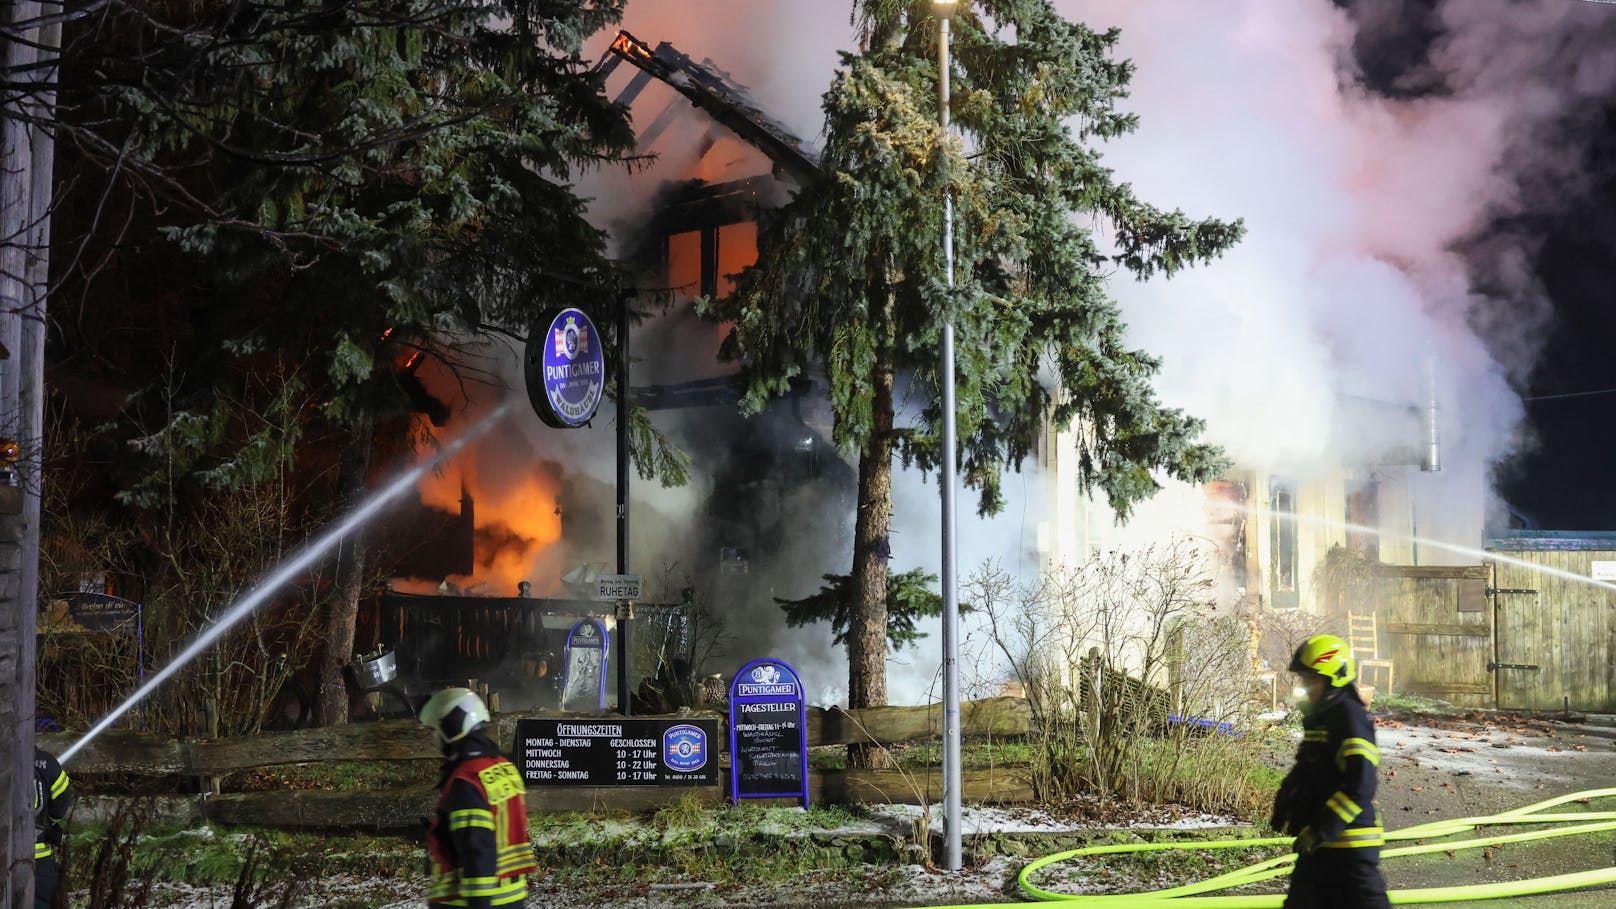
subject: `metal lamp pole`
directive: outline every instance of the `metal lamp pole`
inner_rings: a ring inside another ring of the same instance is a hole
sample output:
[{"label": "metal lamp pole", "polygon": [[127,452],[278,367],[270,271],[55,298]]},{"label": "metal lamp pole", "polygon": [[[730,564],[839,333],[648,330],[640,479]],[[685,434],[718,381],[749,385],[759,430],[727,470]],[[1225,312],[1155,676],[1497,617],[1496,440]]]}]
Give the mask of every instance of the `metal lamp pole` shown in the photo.
[{"label": "metal lamp pole", "polygon": [[[954,323],[952,313],[944,321],[941,344],[942,440],[941,496],[943,689],[943,803],[945,850],[944,869],[954,871],[962,868],[961,803],[960,707],[958,673],[959,630],[956,564],[957,550],[955,530],[956,430]],[[939,26],[938,62],[939,122],[945,138],[950,126],[950,21],[958,6],[957,0],[934,0]],[[951,194],[945,191],[943,235],[945,282],[950,291],[954,285],[953,210]]]}]

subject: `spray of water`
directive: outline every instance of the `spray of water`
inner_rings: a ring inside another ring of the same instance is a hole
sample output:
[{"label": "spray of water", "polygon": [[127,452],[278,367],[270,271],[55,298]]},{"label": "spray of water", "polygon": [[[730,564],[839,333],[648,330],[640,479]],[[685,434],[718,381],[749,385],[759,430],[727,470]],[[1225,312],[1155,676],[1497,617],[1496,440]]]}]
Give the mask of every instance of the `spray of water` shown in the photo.
[{"label": "spray of water", "polygon": [[508,413],[512,405],[507,401],[458,438],[441,448],[435,456],[405,472],[372,494],[360,507],[308,543],[234,604],[161,670],[154,675],[60,755],[60,761],[66,762],[182,668],[201,654],[235,624],[255,610],[281,588],[303,573],[343,539],[377,516],[389,502],[414,488],[423,474],[451,458],[467,444],[486,432]]},{"label": "spray of water", "polygon": [[[1488,561],[1510,564],[1569,581],[1616,592],[1616,584],[1565,570],[1532,562],[1497,552],[1415,535],[1388,532],[1377,528],[1300,513],[1270,514],[1273,519],[1324,526],[1371,534],[1381,538],[1399,540],[1471,557],[1483,562]],[[1259,513],[1254,506],[1247,506],[1243,509],[1254,516]]]}]

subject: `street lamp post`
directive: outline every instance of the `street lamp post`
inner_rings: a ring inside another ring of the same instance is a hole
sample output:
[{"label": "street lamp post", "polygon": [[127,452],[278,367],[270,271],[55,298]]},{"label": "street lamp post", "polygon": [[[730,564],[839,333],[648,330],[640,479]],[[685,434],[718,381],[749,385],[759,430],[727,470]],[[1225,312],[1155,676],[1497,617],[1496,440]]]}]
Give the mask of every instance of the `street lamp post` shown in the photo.
[{"label": "street lamp post", "polygon": [[[955,360],[953,315],[949,314],[942,327],[940,372],[942,403],[942,462],[940,476],[941,498],[943,690],[943,805],[945,846],[944,869],[954,871],[962,868],[960,717],[958,673],[959,631],[956,564],[957,550],[955,528],[956,445]],[[957,8],[957,0],[933,0],[939,24],[938,61],[939,122],[945,140],[950,126],[950,21]],[[951,193],[944,192],[943,252],[946,287],[954,287],[953,212]]]}]

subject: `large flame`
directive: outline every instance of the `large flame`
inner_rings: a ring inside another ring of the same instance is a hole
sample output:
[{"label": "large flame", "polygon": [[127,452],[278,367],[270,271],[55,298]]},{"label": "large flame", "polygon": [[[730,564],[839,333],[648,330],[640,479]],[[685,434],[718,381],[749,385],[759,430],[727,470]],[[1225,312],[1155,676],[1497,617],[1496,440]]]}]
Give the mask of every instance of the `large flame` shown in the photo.
[{"label": "large flame", "polygon": [[462,491],[469,493],[475,505],[474,572],[469,576],[451,576],[449,582],[467,591],[474,587],[491,595],[516,596],[520,580],[534,581],[535,588],[549,587],[546,579],[535,578],[535,560],[542,550],[560,539],[562,531],[557,482],[542,463],[531,463],[490,476],[485,473],[476,452],[459,469],[424,477],[419,487],[422,503],[451,513],[461,509]]},{"label": "large flame", "polygon": [[[543,551],[562,538],[559,464],[533,456],[531,443],[503,427],[484,437],[443,470],[423,475],[416,487],[423,506],[452,514],[463,514],[463,496],[470,496],[474,519],[472,572],[468,575],[454,575],[444,579],[464,593],[494,596],[517,596],[519,581],[531,581],[534,596],[552,592],[560,584],[551,567],[541,568],[538,563]],[[417,350],[404,355],[401,368],[411,369],[427,390],[445,404],[452,416],[445,433],[452,435],[458,425],[474,419],[482,408],[468,397],[461,381],[436,358],[422,358]],[[436,591],[437,581],[416,582],[395,578],[395,589],[424,593]]]}]

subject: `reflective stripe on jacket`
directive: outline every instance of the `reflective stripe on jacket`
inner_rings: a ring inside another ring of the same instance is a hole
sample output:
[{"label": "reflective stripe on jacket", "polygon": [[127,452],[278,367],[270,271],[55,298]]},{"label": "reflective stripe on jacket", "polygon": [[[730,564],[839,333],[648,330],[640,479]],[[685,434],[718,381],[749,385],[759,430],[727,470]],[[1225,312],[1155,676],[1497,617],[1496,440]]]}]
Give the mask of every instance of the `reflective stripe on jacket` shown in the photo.
[{"label": "reflective stripe on jacket", "polygon": [[433,874],[427,899],[432,904],[476,909],[522,902],[527,894],[525,875],[537,869],[528,833],[525,800],[525,786],[518,770],[504,757],[484,755],[462,761],[452,769],[442,788],[433,825],[427,838]]},{"label": "reflective stripe on jacket", "polygon": [[1297,751],[1296,764],[1285,781],[1303,799],[1294,811],[1318,837],[1321,848],[1365,848],[1382,846],[1384,832],[1374,800],[1378,782],[1379,751],[1375,743],[1375,729],[1354,686],[1335,690],[1304,717],[1303,740]]},{"label": "reflective stripe on jacket", "polygon": [[72,801],[70,779],[54,756],[36,747],[34,765],[34,792],[32,806],[35,812],[36,839],[34,853],[35,860],[51,857],[54,853],[52,845],[47,840],[47,833],[63,824]]}]

